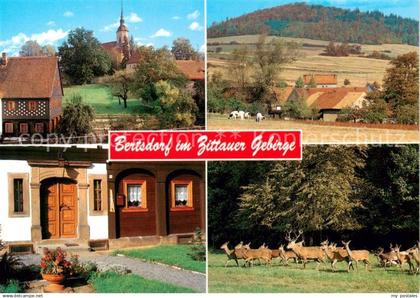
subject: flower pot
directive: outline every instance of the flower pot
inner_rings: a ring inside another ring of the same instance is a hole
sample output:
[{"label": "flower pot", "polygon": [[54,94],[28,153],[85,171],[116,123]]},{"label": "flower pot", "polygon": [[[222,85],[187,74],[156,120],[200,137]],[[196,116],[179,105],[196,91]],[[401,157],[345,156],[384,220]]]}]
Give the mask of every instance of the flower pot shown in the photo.
[{"label": "flower pot", "polygon": [[65,276],[60,274],[42,274],[43,279],[49,282],[49,285],[44,289],[48,292],[56,293],[61,292],[64,290],[64,285],[62,285],[63,282],[65,278]]}]

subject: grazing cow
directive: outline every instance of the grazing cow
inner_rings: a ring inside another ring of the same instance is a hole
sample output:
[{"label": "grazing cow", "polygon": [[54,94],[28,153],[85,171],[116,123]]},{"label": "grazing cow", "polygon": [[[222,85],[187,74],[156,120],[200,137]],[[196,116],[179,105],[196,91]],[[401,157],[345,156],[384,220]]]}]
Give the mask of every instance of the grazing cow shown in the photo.
[{"label": "grazing cow", "polygon": [[260,122],[266,118],[260,113],[257,113],[256,118],[256,122]]},{"label": "grazing cow", "polygon": [[239,112],[237,111],[232,111],[229,116],[228,119],[234,119],[234,120],[239,116]]},{"label": "grazing cow", "polygon": [[251,115],[250,114],[249,112],[245,112],[244,117],[245,119],[249,119]]},{"label": "grazing cow", "polygon": [[245,114],[245,112],[243,111],[239,111],[238,113],[238,117],[242,120],[244,120]]}]

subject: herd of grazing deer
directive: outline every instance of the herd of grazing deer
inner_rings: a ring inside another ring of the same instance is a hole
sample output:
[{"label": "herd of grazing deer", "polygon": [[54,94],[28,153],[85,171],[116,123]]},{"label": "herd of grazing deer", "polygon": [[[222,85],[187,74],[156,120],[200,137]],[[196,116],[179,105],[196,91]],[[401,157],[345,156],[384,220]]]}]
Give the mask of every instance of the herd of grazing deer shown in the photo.
[{"label": "herd of grazing deer", "polygon": [[[320,246],[304,246],[304,241],[297,242],[303,231],[299,231],[299,233],[293,240],[290,236],[290,231],[285,238],[288,242],[285,250],[285,245],[280,245],[279,249],[270,249],[264,244],[257,249],[250,249],[250,243],[244,245],[242,241],[231,250],[228,246],[229,242],[224,243],[221,247],[225,252],[228,258],[225,264],[225,268],[230,261],[235,261],[239,268],[239,260],[245,260],[244,267],[253,265],[254,262],[258,260],[260,264],[263,260],[265,264],[271,266],[272,260],[277,259],[287,265],[291,258],[296,263],[301,262],[305,269],[307,261],[313,261],[317,262],[316,270],[318,270],[320,264],[330,262],[332,271],[336,271],[336,263],[344,261],[347,262],[347,271],[348,273],[355,263],[357,271],[359,262],[365,263],[365,270],[369,270],[369,256],[370,252],[367,250],[352,250],[349,245],[351,241],[342,241],[343,247],[337,247],[337,244],[331,243],[327,240],[322,242]],[[383,248],[379,248],[374,254],[378,258],[380,265],[386,268],[393,265],[399,266],[403,270],[403,264],[409,264],[409,273],[419,274],[420,252],[420,241],[415,246],[405,251],[400,250],[401,246],[397,245],[393,246],[391,243],[389,252],[384,252]]]}]

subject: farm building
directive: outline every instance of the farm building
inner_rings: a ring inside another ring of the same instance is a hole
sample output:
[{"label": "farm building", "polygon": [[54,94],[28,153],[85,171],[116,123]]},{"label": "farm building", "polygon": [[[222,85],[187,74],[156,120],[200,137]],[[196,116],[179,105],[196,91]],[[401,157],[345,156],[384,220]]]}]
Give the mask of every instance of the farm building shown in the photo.
[{"label": "farm building", "polygon": [[3,52],[0,67],[0,95],[1,107],[0,120],[1,124],[0,131],[0,135],[4,137],[10,137],[33,133],[45,134],[54,130],[60,119],[62,114],[62,101],[63,91],[60,72],[57,57],[13,57],[9,58]]},{"label": "farm building", "polygon": [[304,75],[303,78],[304,83],[304,87],[312,87],[310,86],[312,83],[316,84],[316,88],[333,88],[337,87],[337,75],[335,74],[312,74],[308,75]]},{"label": "farm building", "polygon": [[322,121],[335,121],[337,118],[341,110],[345,108],[358,107],[363,107],[363,105],[367,104],[366,95],[368,91],[367,87],[341,87],[337,88],[295,88],[291,93],[288,100],[304,100],[307,106],[320,111]]},{"label": "farm building", "polygon": [[2,197],[0,215],[1,239],[13,247],[26,246],[35,249],[47,245],[59,245],[74,246],[87,249],[100,244],[106,247],[124,247],[132,245],[137,246],[164,243],[176,243],[191,239],[195,229],[205,227],[205,167],[203,162],[107,162],[107,151],[100,148],[50,148],[49,152],[41,147],[0,148],[0,187],[6,195]]}]

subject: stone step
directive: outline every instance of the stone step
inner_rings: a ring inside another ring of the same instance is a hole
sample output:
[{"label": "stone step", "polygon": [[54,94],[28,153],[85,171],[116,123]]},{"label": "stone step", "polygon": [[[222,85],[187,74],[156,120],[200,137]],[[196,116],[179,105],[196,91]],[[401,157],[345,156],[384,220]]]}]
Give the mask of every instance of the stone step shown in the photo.
[{"label": "stone step", "polygon": [[90,247],[86,241],[78,241],[58,240],[44,240],[35,244],[34,247],[35,253],[42,254],[43,248],[48,248],[49,250],[53,250],[58,248],[59,247],[65,251],[69,253],[76,254],[80,252],[85,252],[90,251]]}]

